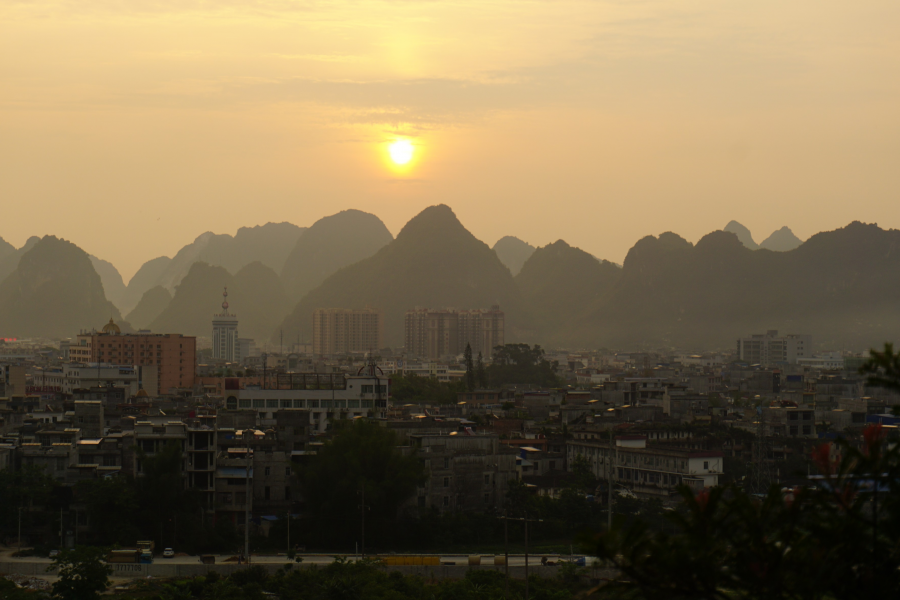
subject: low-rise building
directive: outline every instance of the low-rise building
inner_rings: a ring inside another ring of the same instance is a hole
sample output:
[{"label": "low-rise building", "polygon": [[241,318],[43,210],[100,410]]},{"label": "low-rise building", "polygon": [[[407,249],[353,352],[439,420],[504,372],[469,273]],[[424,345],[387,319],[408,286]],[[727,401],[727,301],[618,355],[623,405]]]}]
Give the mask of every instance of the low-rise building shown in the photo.
[{"label": "low-rise building", "polygon": [[718,485],[720,477],[723,473],[723,456],[721,452],[678,448],[668,444],[648,445],[645,435],[620,435],[615,437],[615,445],[611,447],[605,440],[569,440],[567,447],[570,468],[578,456],[586,459],[596,477],[601,478],[611,477],[614,483],[640,494],[649,495],[672,495],[678,486],[683,484],[695,489],[701,489]]},{"label": "low-rise building", "polygon": [[424,461],[429,474],[428,479],[409,503],[409,507],[425,510],[434,507],[442,512],[461,511],[483,511],[501,508],[505,503],[508,482],[517,478],[516,469],[516,451],[501,445],[498,436],[492,434],[410,435],[412,446]]}]

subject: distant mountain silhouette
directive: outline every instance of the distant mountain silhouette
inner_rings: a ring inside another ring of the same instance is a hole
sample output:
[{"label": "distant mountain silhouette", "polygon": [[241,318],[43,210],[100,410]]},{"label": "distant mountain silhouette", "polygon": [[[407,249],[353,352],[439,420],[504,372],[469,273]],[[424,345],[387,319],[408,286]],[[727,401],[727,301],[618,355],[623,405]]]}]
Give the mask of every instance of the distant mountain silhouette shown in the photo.
[{"label": "distant mountain silhouette", "polygon": [[368,306],[383,311],[385,322],[385,343],[394,346],[403,345],[405,311],[416,306],[429,307],[485,308],[498,303],[507,313],[507,339],[516,339],[517,322],[521,322],[517,290],[509,270],[502,264],[494,251],[466,230],[449,207],[439,205],[427,208],[407,223],[397,237],[371,257],[339,270],[303,298],[283,323],[284,334],[294,340],[299,333],[309,340],[311,332],[313,311],[319,308],[362,308]]},{"label": "distant mountain silhouette", "polygon": [[206,337],[211,337],[213,315],[222,312],[223,290],[228,287],[229,312],[238,316],[238,330],[240,337],[247,337],[262,341],[267,338],[289,310],[289,303],[279,278],[273,270],[258,261],[245,266],[234,277],[223,267],[210,265],[204,262],[195,262],[179,285],[170,303],[150,324],[150,329],[155,332],[164,333],[169,332]]},{"label": "distant mountain silhouette", "polygon": [[531,319],[537,342],[544,344],[565,344],[565,338],[561,336],[565,331],[565,325],[586,312],[587,307],[597,305],[619,280],[623,270],[612,262],[599,260],[583,250],[570,246],[563,239],[554,243],[537,249],[526,262],[515,280]]},{"label": "distant mountain silhouette", "polygon": [[8,256],[14,253],[16,250],[15,246],[7,242],[0,236],[0,261],[1,261]]},{"label": "distant mountain silhouette", "polygon": [[231,273],[236,273],[249,264],[257,261],[278,273],[282,270],[286,259],[298,241],[305,233],[307,228],[302,228],[287,222],[270,223],[260,226],[240,228],[234,237],[227,235],[216,235],[210,239],[206,247],[200,252],[200,260],[210,264],[224,267]]},{"label": "distant mountain silhouette", "polygon": [[233,284],[234,294],[229,287],[230,305],[239,311],[239,336],[252,338],[262,344],[283,320],[292,307],[280,278],[275,271],[260,262],[255,262],[243,267],[234,277]]},{"label": "distant mountain silhouette", "polygon": [[121,308],[121,302],[126,292],[126,286],[119,272],[113,264],[105,260],[89,255],[93,266],[96,272],[100,275],[106,297],[118,307]]},{"label": "distant mountain silhouette", "polygon": [[795,333],[811,333],[817,345],[829,348],[876,346],[886,340],[900,339],[900,313],[896,310],[900,297],[900,232],[855,222],[842,229],[817,234],[792,251],[780,252],[748,250],[733,233],[714,232],[702,238],[695,246],[672,233],[643,238],[627,253],[620,282],[585,318],[574,318],[565,329],[569,343],[593,346],[632,347],[642,344],[654,347],[732,347],[737,337],[772,329]]},{"label": "distant mountain silhouette", "polygon": [[757,250],[760,246],[754,241],[750,231],[739,222],[732,220],[725,226],[724,231],[734,233],[742,243],[746,247],[752,250]]},{"label": "distant mountain silhouette", "polygon": [[803,242],[786,226],[774,232],[760,244],[760,248],[782,252],[792,250],[800,246]]},{"label": "distant mountain silhouette", "polygon": [[22,256],[37,244],[41,238],[35,236],[31,236],[22,247],[11,252],[4,252],[0,259],[0,283],[2,283],[17,267]]},{"label": "distant mountain silhouette", "polygon": [[92,265],[89,255],[72,243],[52,236],[46,236],[33,244],[20,258],[15,269],[0,285],[0,336],[55,338],[73,336],[83,329],[101,326],[111,318],[121,322],[119,310],[105,297],[101,279]]},{"label": "distant mountain silhouette", "polygon": [[505,236],[496,242],[493,249],[503,264],[507,266],[514,277],[521,271],[524,264],[535,251],[535,247],[513,236]]},{"label": "distant mountain silhouette", "polygon": [[357,210],[346,210],[318,220],[296,241],[281,270],[281,278],[290,297],[296,301],[340,269],[358,262],[371,256],[393,240],[393,236],[377,216]]},{"label": "distant mountain silhouette", "polygon": [[157,285],[172,259],[166,256],[162,256],[145,262],[130,280],[127,285],[126,291],[122,298],[120,307],[122,311],[130,312],[138,303],[142,298],[146,292]]},{"label": "distant mountain silhouette", "polygon": [[240,228],[235,236],[207,232],[200,235],[191,243],[183,247],[166,265],[156,280],[142,280],[142,284],[129,291],[129,299],[139,298],[148,288],[161,284],[172,292],[196,262],[205,262],[211,265],[224,267],[229,273],[235,273],[252,262],[259,261],[277,272],[281,270],[286,258],[306,229],[289,223],[268,223],[261,226]]},{"label": "distant mountain silhouette", "polygon": [[145,293],[135,308],[126,316],[126,320],[136,329],[146,329],[168,306],[171,302],[172,296],[167,289],[162,286],[155,286]]},{"label": "distant mountain silhouette", "polygon": [[[213,315],[222,312],[221,306],[223,289],[232,283],[232,276],[225,268],[201,262],[196,262],[191,265],[187,274],[177,286],[171,302],[152,322],[149,328],[155,333],[179,333],[196,336],[211,337],[211,323]],[[239,307],[235,306],[231,311],[235,313]]]}]

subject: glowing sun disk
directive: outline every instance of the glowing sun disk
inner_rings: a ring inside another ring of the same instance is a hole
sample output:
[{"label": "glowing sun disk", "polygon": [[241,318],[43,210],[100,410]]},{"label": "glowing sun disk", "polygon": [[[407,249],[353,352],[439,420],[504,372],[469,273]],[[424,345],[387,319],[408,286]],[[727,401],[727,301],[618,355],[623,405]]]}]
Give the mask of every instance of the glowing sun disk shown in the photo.
[{"label": "glowing sun disk", "polygon": [[393,162],[399,165],[405,165],[411,160],[414,152],[413,146],[409,140],[399,140],[389,145],[388,151]]}]

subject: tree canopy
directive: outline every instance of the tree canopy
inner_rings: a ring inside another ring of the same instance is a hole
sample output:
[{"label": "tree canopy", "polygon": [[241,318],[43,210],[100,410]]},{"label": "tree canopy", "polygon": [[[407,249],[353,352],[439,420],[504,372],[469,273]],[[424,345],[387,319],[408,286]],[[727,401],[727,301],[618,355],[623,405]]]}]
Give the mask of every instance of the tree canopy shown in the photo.
[{"label": "tree canopy", "polygon": [[492,387],[500,387],[510,384],[523,384],[546,388],[560,386],[561,382],[555,372],[558,365],[557,361],[549,362],[544,357],[544,351],[538,344],[532,347],[527,344],[508,344],[493,348],[492,363],[485,369],[489,383]]},{"label": "tree canopy", "polygon": [[414,452],[404,453],[398,447],[396,433],[368,420],[359,419],[345,423],[332,440],[326,443],[301,471],[304,487],[304,496],[309,509],[316,518],[326,520],[335,532],[355,533],[358,528],[354,515],[359,515],[363,504],[362,495],[364,490],[366,514],[374,519],[394,519],[402,503],[414,494],[417,486],[425,483],[426,475],[424,464]]},{"label": "tree canopy", "polygon": [[108,576],[112,574],[112,570],[104,561],[106,552],[103,548],[79,546],[72,550],[62,550],[54,559],[52,568],[58,568],[58,579],[52,587],[54,597],[63,600],[90,600],[94,598],[99,598],[110,584]]}]

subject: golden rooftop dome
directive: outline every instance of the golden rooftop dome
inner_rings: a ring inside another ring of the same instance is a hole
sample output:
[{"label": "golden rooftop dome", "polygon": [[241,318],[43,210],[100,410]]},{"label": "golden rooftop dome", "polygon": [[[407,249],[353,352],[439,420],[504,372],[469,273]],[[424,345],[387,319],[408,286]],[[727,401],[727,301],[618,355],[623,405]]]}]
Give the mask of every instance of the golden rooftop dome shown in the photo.
[{"label": "golden rooftop dome", "polygon": [[118,334],[122,333],[121,332],[120,328],[117,324],[116,325],[111,317],[109,323],[104,326],[102,330],[103,333]]}]

